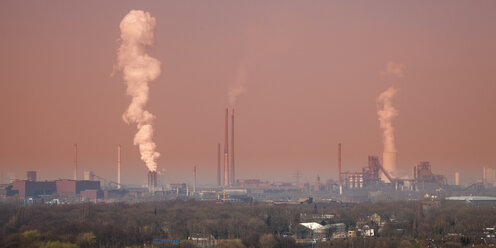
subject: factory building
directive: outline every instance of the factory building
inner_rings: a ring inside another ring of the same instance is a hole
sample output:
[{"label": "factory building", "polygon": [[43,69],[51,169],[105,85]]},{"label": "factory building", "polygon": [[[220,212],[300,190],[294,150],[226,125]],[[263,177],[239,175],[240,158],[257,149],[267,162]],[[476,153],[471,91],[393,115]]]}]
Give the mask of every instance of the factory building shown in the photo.
[{"label": "factory building", "polygon": [[381,165],[379,161],[379,157],[377,156],[369,156],[368,159],[368,167],[362,169],[364,181],[367,187],[368,186],[377,186],[379,185],[381,180],[380,177],[380,173]]},{"label": "factory building", "polygon": [[[383,190],[406,190],[404,189],[415,191],[433,191],[447,185],[446,177],[445,176],[432,173],[430,162],[421,162],[413,168],[413,178],[395,178],[384,169],[377,156],[368,156],[368,166],[363,168],[361,172],[342,172],[341,175],[343,185],[343,189],[354,191],[355,197],[358,191]],[[485,172],[486,179],[491,177],[491,171],[486,169]],[[388,180],[386,181],[381,179],[381,172]],[[338,162],[338,172],[341,169]]]},{"label": "factory building", "polygon": [[90,190],[84,190],[80,192],[80,195],[84,202],[85,201],[92,201],[96,202],[98,198],[99,199],[103,199],[105,196],[105,192],[101,190],[92,189]]},{"label": "factory building", "polygon": [[413,168],[413,173],[414,179],[416,186],[416,190],[433,190],[439,187],[447,184],[446,179],[443,175],[437,175],[431,172],[431,166],[429,162],[421,162]]},{"label": "factory building", "polygon": [[342,173],[344,176],[344,189],[358,189],[366,187],[370,188],[373,187],[377,187],[381,184],[381,180],[380,175],[381,165],[377,156],[368,156],[368,166],[363,168],[361,172],[346,172]]},{"label": "factory building", "polygon": [[31,197],[38,197],[44,195],[56,195],[68,197],[74,197],[82,191],[87,190],[100,190],[100,181],[88,181],[84,180],[80,181],[68,180],[46,181],[40,182],[41,181],[21,180],[17,180],[12,183],[12,190],[17,192],[18,196],[22,198]]},{"label": "factory building", "polygon": [[100,181],[78,180],[79,181],[71,180],[58,180],[54,182],[56,183],[57,194],[60,196],[69,197],[75,197],[75,196],[80,194],[81,191],[88,190],[99,190],[100,188]]},{"label": "factory building", "polygon": [[88,180],[93,181],[95,177],[95,173],[92,171],[84,171],[83,174],[83,178],[84,180]]},{"label": "factory building", "polygon": [[483,167],[483,183],[489,184],[492,185],[496,185],[496,169],[493,168]]},{"label": "factory building", "polygon": [[54,181],[39,182],[27,180],[17,180],[12,183],[12,190],[17,191],[19,196],[19,197],[23,198],[30,197],[37,197],[41,195],[50,195],[56,193],[57,191],[56,185]]},{"label": "factory building", "polygon": [[348,189],[352,189],[363,188],[364,186],[363,174],[359,172],[345,172],[345,188]]}]

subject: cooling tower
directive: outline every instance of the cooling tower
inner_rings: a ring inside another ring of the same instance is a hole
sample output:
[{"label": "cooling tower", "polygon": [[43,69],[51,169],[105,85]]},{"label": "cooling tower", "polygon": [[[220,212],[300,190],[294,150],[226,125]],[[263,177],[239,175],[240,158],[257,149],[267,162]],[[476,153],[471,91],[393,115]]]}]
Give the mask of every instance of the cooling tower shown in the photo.
[{"label": "cooling tower", "polygon": [[[394,178],[396,175],[396,163],[397,159],[396,156],[396,152],[383,152],[383,168],[388,172],[390,176]],[[386,182],[389,183],[390,183],[389,179],[382,173],[381,174],[381,179]]]}]

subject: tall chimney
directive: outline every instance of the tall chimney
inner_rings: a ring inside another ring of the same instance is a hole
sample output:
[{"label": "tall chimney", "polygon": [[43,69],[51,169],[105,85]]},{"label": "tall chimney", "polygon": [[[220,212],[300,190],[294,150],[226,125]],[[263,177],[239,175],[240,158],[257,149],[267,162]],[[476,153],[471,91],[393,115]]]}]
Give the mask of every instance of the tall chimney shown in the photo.
[{"label": "tall chimney", "polygon": [[231,127],[231,162],[230,160],[231,166],[231,172],[230,176],[231,178],[231,185],[234,185],[235,183],[235,166],[234,147],[234,109],[232,110]]},{"label": "tall chimney", "polygon": [[77,144],[75,144],[74,147],[74,174],[73,176],[74,180],[77,180],[77,152],[78,152],[77,148]]},{"label": "tall chimney", "polygon": [[193,192],[196,193],[197,176],[197,170],[195,165],[194,168],[194,183]]},{"label": "tall chimney", "polygon": [[218,143],[218,156],[217,173],[217,186],[220,187],[221,185],[221,145],[222,144]]},{"label": "tall chimney", "polygon": [[119,143],[118,148],[118,156],[117,163],[118,161],[117,174],[117,188],[120,189],[121,187],[121,146]]},{"label": "tall chimney", "polygon": [[460,179],[459,181],[460,177],[460,173],[459,172],[455,172],[455,185],[458,186],[460,185]]},{"label": "tall chimney", "polygon": [[225,117],[225,132],[224,151],[224,186],[228,186],[230,181],[229,180],[229,170],[228,149],[229,144],[228,143],[228,108],[226,108]]},{"label": "tall chimney", "polygon": [[341,173],[342,175],[341,168],[341,143],[338,143],[338,183],[340,194],[342,194],[342,180]]},{"label": "tall chimney", "polygon": [[157,172],[155,171],[149,171],[148,174],[148,186],[149,192],[150,192],[154,193],[157,186]]}]

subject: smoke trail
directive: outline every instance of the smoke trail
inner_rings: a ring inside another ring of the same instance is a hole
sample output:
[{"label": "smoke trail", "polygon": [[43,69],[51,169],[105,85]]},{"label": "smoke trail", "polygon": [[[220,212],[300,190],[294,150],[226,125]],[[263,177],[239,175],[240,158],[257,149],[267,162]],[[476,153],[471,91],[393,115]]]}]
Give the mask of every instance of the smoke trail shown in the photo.
[{"label": "smoke trail", "polygon": [[155,19],[150,13],[139,10],[131,10],[123,19],[120,24],[121,36],[121,45],[117,51],[118,61],[115,69],[122,70],[124,80],[127,86],[126,94],[132,97],[131,103],[123,115],[123,120],[128,124],[136,124],[138,131],[134,138],[134,145],[138,145],[141,157],[150,171],[157,171],[157,166],[156,161],[160,155],[156,150],[156,145],[153,141],[153,128],[152,123],[156,116],[143,109],[148,101],[149,88],[148,83],[156,79],[161,74],[160,63],[161,62],[147,54],[147,48],[153,45],[154,41],[154,32],[156,24]]},{"label": "smoke trail", "polygon": [[246,82],[246,69],[244,63],[240,63],[237,68],[236,79],[235,83],[229,88],[228,97],[228,101],[229,107],[234,107],[236,103],[238,96],[245,92],[246,90],[245,86]]},{"label": "smoke trail", "polygon": [[392,122],[397,115],[398,117],[398,112],[392,104],[392,99],[398,90],[391,86],[385,91],[380,94],[377,99],[377,104],[378,108],[377,112],[379,119],[381,129],[383,129],[383,134],[384,152],[396,152],[395,140],[394,133],[394,128]]},{"label": "smoke trail", "polygon": [[405,73],[405,67],[403,64],[392,62],[394,61],[389,61],[386,65],[386,69],[380,73],[382,74],[380,75],[386,76],[388,75],[398,77],[396,78],[400,78],[404,77]]},{"label": "smoke trail", "polygon": [[[385,91],[380,94],[377,99],[377,106],[378,108],[377,113],[379,118],[380,126],[383,131],[383,141],[384,145],[383,160],[383,167],[392,177],[397,176],[398,172],[396,166],[396,149],[394,133],[394,128],[392,122],[398,113],[392,104],[392,99],[397,92],[397,90],[392,86]],[[389,182],[385,175],[381,173],[381,177],[387,182]]]}]

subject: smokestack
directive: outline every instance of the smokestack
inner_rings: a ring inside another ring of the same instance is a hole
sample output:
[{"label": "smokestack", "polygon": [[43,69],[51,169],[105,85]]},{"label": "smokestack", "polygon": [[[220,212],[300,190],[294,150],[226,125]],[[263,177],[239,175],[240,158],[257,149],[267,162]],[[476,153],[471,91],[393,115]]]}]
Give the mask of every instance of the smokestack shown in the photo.
[{"label": "smokestack", "polygon": [[224,151],[224,186],[228,186],[229,184],[229,169],[228,150],[228,108],[226,108],[225,117],[225,132]]},{"label": "smokestack", "polygon": [[197,173],[196,166],[194,166],[194,183],[193,192],[196,193],[196,189],[197,177]]},{"label": "smokestack", "polygon": [[117,170],[117,184],[118,182],[117,188],[120,189],[121,187],[121,146],[119,143],[118,147],[117,152],[118,150],[118,154],[117,163],[118,163]]},{"label": "smokestack", "polygon": [[341,143],[338,143],[338,183],[340,195],[342,194],[342,184],[341,173],[342,175],[341,168]]},{"label": "smokestack", "polygon": [[235,166],[234,147],[234,109],[232,110],[231,127],[231,166],[231,175],[230,173],[231,181],[231,185],[234,185],[235,183]]},{"label": "smokestack", "polygon": [[149,192],[154,192],[156,187],[157,187],[157,172],[155,171],[149,171],[148,174],[148,186]]},{"label": "smokestack", "polygon": [[217,173],[217,186],[220,187],[221,185],[221,145],[222,144],[218,143],[218,156]]},{"label": "smokestack", "polygon": [[74,180],[77,180],[77,154],[78,156],[77,144],[75,144],[74,147],[74,174],[73,176]]},{"label": "smokestack", "polygon": [[459,179],[460,175],[459,172],[455,172],[455,185],[458,186],[460,185]]}]

